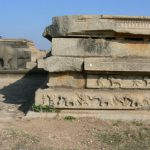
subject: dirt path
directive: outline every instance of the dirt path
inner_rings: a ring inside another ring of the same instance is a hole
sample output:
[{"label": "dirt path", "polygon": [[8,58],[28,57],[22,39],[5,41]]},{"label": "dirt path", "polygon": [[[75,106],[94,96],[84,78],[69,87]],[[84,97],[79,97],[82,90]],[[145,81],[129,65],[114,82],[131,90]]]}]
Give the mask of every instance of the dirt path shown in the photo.
[{"label": "dirt path", "polygon": [[150,122],[143,122],[135,121],[131,122],[111,121],[103,121],[98,119],[84,118],[82,119],[69,120],[61,119],[33,119],[27,120],[21,119],[7,123],[8,122],[0,122],[0,144],[1,150],[29,150],[33,149],[40,150],[116,150],[114,149],[126,150],[130,149],[135,150],[141,150],[141,148],[145,150],[149,150],[150,144]]}]

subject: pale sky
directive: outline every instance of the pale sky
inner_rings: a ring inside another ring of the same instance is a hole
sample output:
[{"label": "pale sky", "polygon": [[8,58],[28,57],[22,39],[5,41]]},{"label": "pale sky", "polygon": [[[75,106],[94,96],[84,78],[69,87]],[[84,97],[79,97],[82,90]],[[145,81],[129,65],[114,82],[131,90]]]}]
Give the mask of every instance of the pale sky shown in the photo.
[{"label": "pale sky", "polygon": [[50,42],[46,39],[42,37],[42,34],[46,26],[51,24],[51,20],[53,16],[73,15],[82,14],[102,14],[123,15],[146,16],[150,16],[150,0],[23,0],[0,0],[0,16],[1,20],[0,29],[0,35],[4,38],[25,38],[31,40],[35,43],[36,47],[40,49],[45,49],[45,50],[50,48]]}]

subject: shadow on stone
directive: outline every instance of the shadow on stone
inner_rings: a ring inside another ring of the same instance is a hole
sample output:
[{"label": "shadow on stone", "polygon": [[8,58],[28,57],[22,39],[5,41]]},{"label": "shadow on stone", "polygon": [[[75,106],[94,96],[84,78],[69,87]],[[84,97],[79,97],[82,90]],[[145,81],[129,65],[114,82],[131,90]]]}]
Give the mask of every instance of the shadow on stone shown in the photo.
[{"label": "shadow on stone", "polygon": [[[0,89],[0,94],[4,96],[4,100],[3,103],[12,104],[17,104],[21,107],[17,108],[22,112],[27,113],[28,110],[31,109],[32,104],[34,103],[35,93],[37,89],[41,88],[45,88],[46,86],[48,74],[47,72],[42,71],[38,72],[34,70],[36,69],[32,69],[32,70],[28,72],[20,79],[15,82],[10,84],[7,86]],[[11,72],[10,73],[11,75]]]}]

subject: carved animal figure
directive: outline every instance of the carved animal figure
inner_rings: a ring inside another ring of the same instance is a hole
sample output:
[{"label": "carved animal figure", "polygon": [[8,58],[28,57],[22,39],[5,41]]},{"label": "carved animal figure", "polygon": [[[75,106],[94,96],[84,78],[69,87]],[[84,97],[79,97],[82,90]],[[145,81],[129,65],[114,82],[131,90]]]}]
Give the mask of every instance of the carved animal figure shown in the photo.
[{"label": "carved animal figure", "polygon": [[109,107],[107,108],[112,107],[113,107],[114,103],[113,102],[113,96],[111,95],[107,96],[109,95],[101,95],[101,100],[102,104],[101,102],[102,107]]},{"label": "carved animal figure", "polygon": [[129,99],[125,94],[124,96],[120,95],[114,95],[114,103],[118,106],[127,107],[129,107],[127,106],[132,107],[133,103],[133,101],[130,97]]},{"label": "carved animal figure", "polygon": [[150,87],[150,78],[148,77],[144,77],[144,79],[146,87]]},{"label": "carved animal figure", "polygon": [[53,95],[54,96],[47,95],[49,106],[55,106],[55,103],[53,103],[57,100],[55,100],[55,96]]},{"label": "carved animal figure", "polygon": [[113,106],[113,102],[112,104],[113,100],[112,96],[109,96],[109,97],[105,95],[97,95],[93,96],[90,96],[92,97],[88,96],[89,102],[90,100],[91,106],[93,106],[103,108],[108,108]]},{"label": "carved animal figure", "polygon": [[133,87],[134,87],[138,88],[143,86],[143,80],[140,80],[136,79],[138,80],[134,79],[133,82]]},{"label": "carved animal figure", "polygon": [[68,99],[68,97],[66,96],[58,96],[58,100],[56,106],[63,107],[72,107],[79,106],[79,104],[75,97],[73,98],[75,99]]},{"label": "carved animal figure", "polygon": [[141,104],[138,99],[138,98],[130,96],[131,95],[114,95],[114,103],[119,106],[126,107],[132,107],[130,108],[134,107],[138,107],[142,105]]},{"label": "carved animal figure", "polygon": [[58,96],[58,100],[57,105],[61,107],[63,107],[67,106],[67,98],[63,96]]},{"label": "carved animal figure", "polygon": [[17,69],[17,51],[9,46],[8,46],[4,44],[0,44],[0,59],[4,60],[3,61],[3,68],[6,69]]},{"label": "carved animal figure", "polygon": [[109,76],[108,79],[110,82],[111,87],[114,88],[121,88],[121,85],[122,79],[119,79],[112,76]]},{"label": "carved animal figure", "polygon": [[99,88],[108,88],[112,85],[110,85],[110,81],[105,77],[101,77],[97,79],[97,84]]},{"label": "carved animal figure", "polygon": [[80,107],[81,106],[89,106],[90,105],[88,99],[87,101],[88,97],[88,96],[84,94],[79,94],[77,100],[77,101]]},{"label": "carved animal figure", "polygon": [[145,97],[143,101],[143,106],[149,106],[150,104],[150,97]]}]

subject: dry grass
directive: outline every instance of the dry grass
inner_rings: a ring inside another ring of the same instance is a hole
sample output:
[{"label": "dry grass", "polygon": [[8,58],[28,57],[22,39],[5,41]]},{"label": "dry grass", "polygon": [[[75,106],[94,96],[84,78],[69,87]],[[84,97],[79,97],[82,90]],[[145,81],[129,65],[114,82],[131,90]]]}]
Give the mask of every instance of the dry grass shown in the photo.
[{"label": "dry grass", "polygon": [[8,150],[30,150],[34,149],[39,150],[49,150],[52,148],[44,147],[41,145],[40,144],[40,138],[37,136],[33,136],[32,134],[28,133],[25,132],[16,128],[8,128],[6,129],[1,132],[0,139],[0,145],[1,149]]},{"label": "dry grass", "polygon": [[113,126],[100,131],[97,133],[97,137],[103,144],[103,145],[107,147],[104,149],[121,150],[150,150],[150,127],[142,122],[138,122],[134,121],[135,122],[128,123],[128,126],[124,128],[123,127],[123,122],[119,125],[117,124]]},{"label": "dry grass", "polygon": [[65,119],[57,120],[42,119],[26,120],[22,120],[16,121],[9,123],[0,123],[0,150],[150,150],[150,123],[148,122],[134,121],[130,122],[114,121],[104,121],[96,119],[85,118],[81,119],[69,120],[71,119],[63,120]]}]

